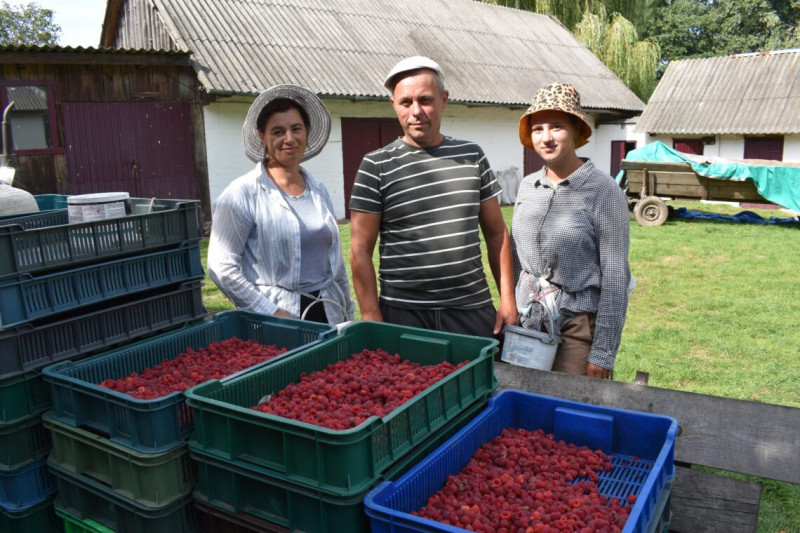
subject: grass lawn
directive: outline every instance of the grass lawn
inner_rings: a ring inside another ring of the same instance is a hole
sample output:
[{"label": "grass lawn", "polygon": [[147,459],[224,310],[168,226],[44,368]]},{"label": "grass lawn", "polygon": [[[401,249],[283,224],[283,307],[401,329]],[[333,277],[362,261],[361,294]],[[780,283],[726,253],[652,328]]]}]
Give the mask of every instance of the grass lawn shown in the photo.
[{"label": "grass lawn", "polygon": [[[651,386],[796,407],[800,405],[800,228],[775,225],[758,225],[700,220],[669,219],[663,226],[644,228],[632,221],[630,263],[638,284],[631,298],[615,372],[615,380],[631,383],[637,371],[648,372]],[[800,532],[800,486],[757,479],[764,486],[758,532]],[[207,277],[203,295],[207,309],[215,311],[233,308]],[[695,202],[670,202],[671,206],[724,214],[734,214],[742,209],[724,204],[703,204]],[[349,253],[350,233],[348,223],[340,226],[346,259]],[[790,216],[781,211],[751,209],[765,218]],[[513,208],[507,205],[502,211],[509,227]],[[207,241],[203,241],[202,256],[205,263]]]}]

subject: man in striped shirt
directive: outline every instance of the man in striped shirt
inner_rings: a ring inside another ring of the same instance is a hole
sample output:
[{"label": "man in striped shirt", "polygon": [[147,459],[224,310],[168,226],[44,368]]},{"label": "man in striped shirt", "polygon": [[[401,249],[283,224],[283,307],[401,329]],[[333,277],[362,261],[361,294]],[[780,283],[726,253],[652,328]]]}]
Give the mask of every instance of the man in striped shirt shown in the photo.
[{"label": "man in striped shirt", "polygon": [[[481,148],[476,143],[453,139],[440,134],[441,117],[448,99],[441,68],[429,58],[417,56],[402,60],[391,70],[384,83],[391,96],[390,100],[404,131],[404,136],[364,157],[355,180],[350,202],[351,216],[351,265],[355,290],[363,320],[377,320],[430,329],[490,337],[499,334],[505,324],[516,324],[517,312],[514,298],[513,263],[508,232],[499,207],[500,187]],[[482,263],[479,231],[483,231],[491,270],[500,293],[500,307],[495,311]],[[379,299],[372,257],[378,236],[380,236]]]}]

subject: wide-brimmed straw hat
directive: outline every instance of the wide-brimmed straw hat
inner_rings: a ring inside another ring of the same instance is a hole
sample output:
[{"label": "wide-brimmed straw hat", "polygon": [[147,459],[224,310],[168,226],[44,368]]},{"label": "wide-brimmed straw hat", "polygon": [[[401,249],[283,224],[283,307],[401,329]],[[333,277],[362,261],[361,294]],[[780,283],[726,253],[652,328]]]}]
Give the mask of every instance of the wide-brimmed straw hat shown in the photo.
[{"label": "wide-brimmed straw hat", "polygon": [[267,104],[276,99],[284,98],[297,102],[306,112],[310,121],[306,144],[306,149],[301,161],[307,160],[318,154],[324,147],[329,137],[331,126],[331,117],[329,112],[322,102],[314,93],[303,87],[285,84],[271,87],[263,92],[255,99],[248,112],[242,129],[245,152],[248,158],[255,162],[263,161],[265,154],[263,145],[257,129],[257,120],[261,112]]},{"label": "wide-brimmed straw hat", "polygon": [[536,93],[529,108],[525,112],[519,121],[519,137],[522,144],[526,147],[533,150],[530,121],[531,116],[541,111],[550,110],[557,110],[577,117],[582,122],[575,145],[577,149],[586,144],[592,133],[591,127],[582,112],[579,94],[572,84],[553,83],[540,88]]}]

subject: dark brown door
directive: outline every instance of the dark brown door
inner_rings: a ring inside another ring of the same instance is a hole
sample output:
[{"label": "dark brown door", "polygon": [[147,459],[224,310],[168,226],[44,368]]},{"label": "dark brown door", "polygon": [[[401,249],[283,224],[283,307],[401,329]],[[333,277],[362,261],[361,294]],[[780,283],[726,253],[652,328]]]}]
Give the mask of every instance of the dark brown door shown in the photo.
[{"label": "dark brown door", "polygon": [[782,136],[770,136],[766,137],[745,137],[744,142],[744,159],[756,159],[782,161],[783,156],[784,140]]},{"label": "dark brown door", "polygon": [[166,102],[115,102],[111,103],[74,103],[61,105],[65,136],[65,147],[70,179],[69,192],[75,194],[124,191],[135,197],[197,199],[196,174],[189,104]]},{"label": "dark brown door", "polygon": [[703,155],[703,143],[701,139],[673,139],[673,148],[678,151],[684,153],[694,155]]},{"label": "dark brown door", "polygon": [[524,168],[523,177],[539,170],[544,166],[544,160],[533,150],[523,147],[524,156],[523,159],[523,164]]},{"label": "dark brown door", "polygon": [[345,205],[345,217],[350,218],[349,202],[356,174],[364,156],[371,151],[378,149],[403,136],[403,131],[397,119],[379,118],[352,118],[345,117],[341,118],[342,132],[343,165],[344,179]]},{"label": "dark brown door", "polygon": [[619,172],[621,162],[630,151],[636,148],[636,141],[612,141],[611,146],[610,175],[615,178]]}]

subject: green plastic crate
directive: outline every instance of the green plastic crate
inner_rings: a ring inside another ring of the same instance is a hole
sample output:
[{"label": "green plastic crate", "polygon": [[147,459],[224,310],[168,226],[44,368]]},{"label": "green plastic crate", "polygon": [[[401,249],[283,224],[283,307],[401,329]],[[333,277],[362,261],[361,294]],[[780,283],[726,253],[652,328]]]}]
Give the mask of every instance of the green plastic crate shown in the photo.
[{"label": "green plastic crate", "polygon": [[189,458],[187,445],[183,444],[171,450],[157,454],[144,454],[112,442],[108,439],[85,430],[68,425],[51,418],[46,414],[42,416],[44,425],[52,434],[52,450],[47,461],[74,475],[86,476],[103,483],[116,493],[146,508],[162,508],[190,493],[196,482],[195,465]]},{"label": "green plastic crate", "polygon": [[[40,272],[64,266],[101,260],[200,239],[202,235],[199,220],[199,200],[166,200],[158,199],[152,206],[152,212],[105,220],[72,224],[64,223],[60,220],[54,225],[32,227],[20,217],[10,224],[8,219],[0,227],[0,277],[26,272]],[[150,199],[132,198],[130,202],[135,213],[150,207]],[[50,213],[67,213],[61,210],[43,213],[45,217]],[[29,215],[35,219],[43,215]]]},{"label": "green plastic crate", "polygon": [[0,471],[14,470],[43,457],[51,450],[50,434],[42,423],[41,417],[37,414],[12,425],[0,426]]},{"label": "green plastic crate", "polygon": [[53,504],[53,498],[51,497],[23,511],[18,512],[14,512],[7,510],[0,506],[0,530],[4,533],[60,533],[64,531],[62,523],[56,514]]},{"label": "green plastic crate", "polygon": [[190,494],[166,507],[158,509],[148,509],[118,495],[100,483],[83,476],[74,476],[56,466],[50,466],[57,483],[57,494],[54,502],[56,507],[83,521],[90,519],[118,533],[200,533],[200,522]]},{"label": "green plastic crate", "polygon": [[[191,456],[198,464],[199,480],[193,494],[197,501],[238,516],[248,516],[267,524],[285,528],[292,531],[367,533],[369,529],[369,521],[363,510],[363,498],[369,488],[359,493],[344,496],[320,490],[313,490],[287,481],[286,477],[261,468],[246,465],[240,462],[230,463],[192,452]],[[391,465],[380,478],[393,481],[422,460],[442,443],[451,437],[486,407],[486,401],[479,401],[411,451]]]},{"label": "green plastic crate", "polygon": [[[221,382],[213,380],[186,390],[187,404],[194,409],[195,430],[190,439],[190,449],[223,461],[237,461],[284,475],[291,483],[331,492],[342,496],[360,493],[375,482],[388,467],[476,402],[488,398],[497,384],[493,371],[493,358],[499,343],[494,339],[446,333],[375,322],[360,322],[345,327],[339,336],[264,368]],[[252,409],[265,395],[274,393],[299,380],[301,374],[313,372],[366,349],[374,350],[379,348],[420,364],[429,365],[447,361],[455,364],[469,360],[467,364],[382,418],[371,417],[355,428],[339,431],[299,422]]]},{"label": "green plastic crate", "polygon": [[124,258],[36,276],[27,273],[0,280],[0,327],[5,328],[70,311],[103,301],[113,305],[109,300],[127,295],[194,279],[200,279],[204,276],[198,243],[184,243],[177,248],[140,254]]},{"label": "green plastic crate", "polygon": [[336,328],[332,325],[266,315],[240,310],[233,310],[215,314],[209,321],[197,323],[173,332],[84,359],[59,363],[46,367],[42,372],[51,388],[52,408],[49,415],[53,418],[74,426],[86,427],[101,433],[117,443],[144,453],[156,453],[168,450],[186,441],[191,433],[193,425],[192,414],[186,405],[183,393],[177,392],[151,400],[139,399],[99,386],[104,380],[121,378],[179,356],[189,347],[196,349],[233,337],[288,348],[286,353],[253,367],[254,369],[273,364],[283,358],[336,335]]},{"label": "green plastic crate", "polygon": [[115,533],[114,531],[89,518],[82,520],[66,511],[66,510],[55,507],[55,514],[62,519],[64,524],[63,533]]},{"label": "green plastic crate", "polygon": [[51,404],[49,389],[40,372],[32,371],[9,378],[0,380],[0,427],[4,427],[18,423],[26,419],[32,415],[39,414],[46,410]]}]

